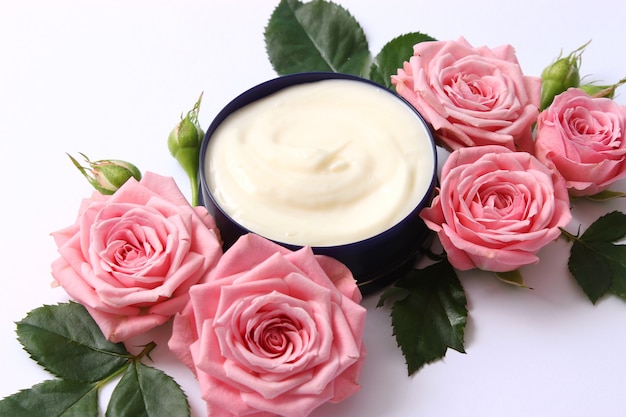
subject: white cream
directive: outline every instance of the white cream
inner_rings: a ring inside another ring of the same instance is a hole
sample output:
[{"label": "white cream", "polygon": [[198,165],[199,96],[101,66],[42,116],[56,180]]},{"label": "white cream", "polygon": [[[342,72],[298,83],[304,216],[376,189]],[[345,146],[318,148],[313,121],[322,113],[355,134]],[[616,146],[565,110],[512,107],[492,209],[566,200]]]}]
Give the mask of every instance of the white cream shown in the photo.
[{"label": "white cream", "polygon": [[348,80],[326,80],[289,87],[238,110],[225,119],[211,137],[205,156],[205,175],[210,190],[219,206],[238,223],[254,232],[271,239],[296,245],[329,246],[359,241],[383,232],[405,218],[428,192],[435,167],[432,145],[425,126],[408,106],[385,90],[361,82]]}]

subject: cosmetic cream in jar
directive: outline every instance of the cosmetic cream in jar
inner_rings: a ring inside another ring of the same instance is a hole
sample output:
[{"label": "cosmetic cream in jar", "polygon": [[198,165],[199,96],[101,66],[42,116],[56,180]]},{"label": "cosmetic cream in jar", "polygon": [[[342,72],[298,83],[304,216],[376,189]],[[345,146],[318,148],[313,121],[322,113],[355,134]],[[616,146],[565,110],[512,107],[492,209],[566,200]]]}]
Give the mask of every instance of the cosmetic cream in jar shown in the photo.
[{"label": "cosmetic cream in jar", "polygon": [[252,232],[291,248],[311,246],[315,252],[332,256],[348,266],[363,289],[385,285],[401,270],[411,264],[429,233],[417,214],[430,201],[436,178],[436,150],[430,130],[419,114],[405,101],[383,87],[360,78],[336,73],[304,73],[277,78],[250,89],[231,102],[217,117],[208,129],[202,146],[200,178],[204,203],[215,217],[227,248],[242,234]]}]

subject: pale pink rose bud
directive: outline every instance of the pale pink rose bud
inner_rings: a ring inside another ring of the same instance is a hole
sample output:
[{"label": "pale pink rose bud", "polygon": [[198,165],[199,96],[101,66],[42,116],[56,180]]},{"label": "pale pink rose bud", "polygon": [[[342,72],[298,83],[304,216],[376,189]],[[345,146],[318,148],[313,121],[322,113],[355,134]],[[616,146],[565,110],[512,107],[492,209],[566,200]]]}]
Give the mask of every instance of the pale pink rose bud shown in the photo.
[{"label": "pale pink rose bud", "polygon": [[608,98],[613,99],[617,88],[626,82],[626,77],[614,84],[610,85],[601,85],[593,83],[589,83],[581,85],[577,87],[584,91],[588,94],[593,97],[604,97]]},{"label": "pale pink rose bud", "polygon": [[134,165],[128,162],[119,160],[106,160],[90,161],[88,157],[81,153],[87,165],[86,167],[80,165],[78,161],[70,155],[68,155],[73,163],[85,177],[88,181],[96,190],[105,195],[110,195],[116,192],[128,179],[133,178],[139,181],[142,176],[140,170]]}]

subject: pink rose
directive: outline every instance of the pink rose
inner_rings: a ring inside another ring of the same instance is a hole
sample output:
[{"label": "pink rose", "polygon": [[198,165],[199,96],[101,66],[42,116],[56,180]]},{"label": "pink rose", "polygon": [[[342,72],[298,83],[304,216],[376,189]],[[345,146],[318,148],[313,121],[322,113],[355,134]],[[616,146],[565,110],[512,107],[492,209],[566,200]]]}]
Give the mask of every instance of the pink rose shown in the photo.
[{"label": "pink rose", "polygon": [[524,76],[512,46],[507,45],[492,49],[485,47],[473,48],[463,37],[456,41],[442,41],[422,42],[414,45],[414,54],[392,80],[398,93],[413,105],[431,125],[443,146],[452,150],[464,147],[495,144],[504,146],[512,150],[519,149],[529,152],[532,148],[532,126],[538,114],[541,90],[541,78]]},{"label": "pink rose", "polygon": [[324,402],[339,402],[359,390],[358,379],[365,353],[362,338],[366,310],[358,304],[361,296],[351,272],[342,264],[332,258],[313,254],[309,247],[293,252],[253,234],[241,237],[224,255],[205,283],[191,288],[191,302],[181,315],[176,316],[169,346],[194,372],[199,380],[202,396],[207,402],[210,416],[287,416],[304,417]]},{"label": "pink rose", "polygon": [[91,198],[83,201],[75,224],[52,234],[61,256],[52,265],[52,273],[56,281],[74,299],[85,306],[108,339],[115,342],[122,341],[164,323],[187,304],[189,287],[204,279],[221,256],[221,244],[214,221],[204,207],[191,207],[172,179],[149,173],[139,182],[131,178],[110,197],[94,192]]},{"label": "pink rose", "polygon": [[430,208],[423,209],[420,215],[429,228],[437,233],[451,264],[460,271],[475,268],[496,272],[509,272],[525,265],[539,262],[536,252],[561,234],[559,228],[567,225],[571,219],[568,194],[563,180],[551,171],[530,154],[525,152],[513,152],[502,146],[492,145],[482,147],[462,148],[452,153],[442,168],[441,187]]},{"label": "pink rose", "polygon": [[593,195],[608,188],[615,181],[626,176],[626,108],[618,105],[610,98],[593,98],[581,90],[572,88],[557,96],[550,107],[539,114],[534,154],[541,161],[558,172],[565,180],[571,195],[578,196]]}]

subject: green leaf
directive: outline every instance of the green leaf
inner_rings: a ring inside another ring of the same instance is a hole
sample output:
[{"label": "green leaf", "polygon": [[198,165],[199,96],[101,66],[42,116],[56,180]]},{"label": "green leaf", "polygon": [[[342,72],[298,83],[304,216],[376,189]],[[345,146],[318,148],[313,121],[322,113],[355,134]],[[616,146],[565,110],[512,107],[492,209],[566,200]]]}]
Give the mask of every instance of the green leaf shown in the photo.
[{"label": "green leaf", "polygon": [[610,293],[611,293],[625,300],[626,300],[626,274],[625,274],[618,271],[614,273],[610,288],[609,289]]},{"label": "green leaf", "polygon": [[444,357],[449,347],[464,354],[464,330],[467,319],[466,296],[454,270],[447,260],[445,260],[422,269],[413,269],[396,283],[396,286],[408,291],[404,295],[396,293],[391,294],[402,296],[392,304],[392,320],[393,332],[405,358],[410,376],[426,364]]},{"label": "green leaf", "polygon": [[574,240],[570,253],[568,268],[591,302],[595,304],[602,296],[609,292],[626,299],[626,246],[613,244],[626,236],[626,215],[616,211],[601,217],[592,224],[580,237],[568,236]]},{"label": "green leaf", "polygon": [[44,306],[29,312],[25,318],[17,323],[17,333],[19,341],[34,360],[51,373],[62,378],[86,382],[99,381],[113,374],[126,364],[130,356],[122,343],[113,343],[106,340],[101,331],[84,307],[77,303],[71,302],[52,306]]},{"label": "green leaf", "polygon": [[49,380],[5,398],[0,403],[0,416],[15,417],[98,417],[98,394],[96,384],[64,380]]},{"label": "green leaf", "polygon": [[394,286],[386,289],[381,296],[377,304],[377,308],[382,307],[389,300],[394,299],[394,300],[406,298],[410,292],[405,289]]},{"label": "green leaf", "polygon": [[613,211],[599,218],[593,223],[588,228],[579,238],[585,241],[597,241],[614,242],[626,237],[626,214],[618,211]]},{"label": "green leaf", "polygon": [[364,77],[371,61],[371,56],[365,35],[360,25],[347,10],[336,4],[322,0],[315,0],[305,3],[295,0],[281,0],[271,16],[265,31],[265,41],[269,59],[275,70],[279,75],[311,71],[324,71],[346,73]]},{"label": "green leaf", "polygon": [[603,202],[618,198],[622,198],[626,197],[626,193],[622,192],[608,190],[604,190],[604,191],[598,193],[590,196],[586,196],[587,199],[598,202]]},{"label": "green leaf", "polygon": [[[570,251],[570,257],[568,263],[568,268],[589,299],[594,303],[609,290],[612,281],[610,264],[604,259],[600,248],[595,245],[590,245],[580,240],[574,242]],[[598,248],[601,252],[597,252]]]},{"label": "green leaf", "polygon": [[435,39],[428,35],[417,32],[413,32],[402,35],[395,38],[386,44],[375,58],[370,70],[370,79],[389,88],[392,88],[391,76],[397,74],[397,70],[403,67],[404,62],[408,61],[413,54],[413,46],[418,43],[425,41],[434,41]]},{"label": "green leaf", "polygon": [[189,405],[186,397],[178,384],[170,377],[161,371],[134,361],[132,366],[128,367],[122,378],[112,393],[106,413],[106,417],[160,417],[165,416],[188,417],[190,413]]}]

